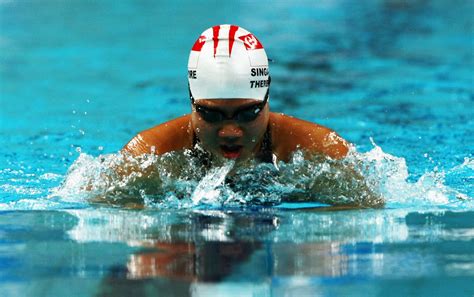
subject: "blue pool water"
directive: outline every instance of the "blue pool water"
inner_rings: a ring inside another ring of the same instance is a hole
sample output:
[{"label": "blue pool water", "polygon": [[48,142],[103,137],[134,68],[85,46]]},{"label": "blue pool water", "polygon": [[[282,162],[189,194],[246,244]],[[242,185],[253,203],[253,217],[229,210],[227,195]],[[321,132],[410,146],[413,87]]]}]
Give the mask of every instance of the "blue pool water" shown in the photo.
[{"label": "blue pool water", "polygon": [[[474,292],[474,84],[473,1],[446,1],[348,0],[252,2],[247,1],[158,3],[151,1],[0,1],[0,296],[287,296],[472,296]],[[356,146],[346,163],[363,173],[372,190],[386,199],[386,209],[330,211],[308,194],[304,202],[283,202],[281,197],[304,189],[320,175],[337,173],[337,163],[302,160],[297,154],[289,164],[279,164],[278,171],[260,164],[241,174],[240,187],[230,188],[219,182],[227,173],[225,166],[208,173],[197,168],[170,174],[168,166],[190,163],[185,154],[138,162],[140,166],[152,166],[158,174],[153,181],[110,177],[110,164],[120,161],[116,152],[139,131],[188,112],[186,69],[188,51],[199,33],[206,28],[219,23],[237,23],[257,35],[272,59],[271,109],[331,127]],[[141,211],[124,207],[121,199],[146,205]],[[107,200],[91,204],[93,195],[106,193]],[[83,190],[89,184],[93,193]]]}]

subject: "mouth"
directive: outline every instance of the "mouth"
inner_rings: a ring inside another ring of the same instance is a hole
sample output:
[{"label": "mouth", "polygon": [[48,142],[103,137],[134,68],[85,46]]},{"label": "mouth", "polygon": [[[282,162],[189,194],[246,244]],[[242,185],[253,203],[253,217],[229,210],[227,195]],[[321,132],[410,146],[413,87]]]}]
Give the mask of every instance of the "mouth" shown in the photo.
[{"label": "mouth", "polygon": [[232,159],[237,159],[241,154],[241,152],[243,148],[243,146],[239,145],[221,145],[220,147],[222,154],[225,158]]}]

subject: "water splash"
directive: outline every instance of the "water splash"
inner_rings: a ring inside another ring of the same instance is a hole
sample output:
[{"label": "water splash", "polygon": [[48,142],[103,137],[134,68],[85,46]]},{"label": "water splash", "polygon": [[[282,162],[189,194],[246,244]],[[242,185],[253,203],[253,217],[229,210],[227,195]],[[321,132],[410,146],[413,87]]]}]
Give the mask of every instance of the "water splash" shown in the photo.
[{"label": "water splash", "polygon": [[[289,163],[279,162],[277,167],[273,164],[249,162],[243,166],[231,162],[204,164],[201,156],[195,154],[191,151],[173,152],[161,156],[147,155],[137,158],[119,154],[102,155],[96,158],[83,153],[70,168],[62,185],[52,192],[51,197],[60,197],[68,202],[89,201],[124,206],[153,208],[228,207],[247,205],[273,205],[288,201],[320,202],[335,205],[352,204],[366,206],[376,206],[383,199],[387,208],[448,208],[453,209],[472,208],[474,204],[472,198],[446,185],[445,176],[451,173],[435,170],[426,173],[414,182],[408,182],[408,167],[404,158],[394,156],[386,153],[372,141],[374,148],[366,153],[359,153],[354,148],[344,160],[333,160],[319,156],[308,156],[300,151],[295,153]],[[472,170],[472,160],[468,159],[462,164],[450,171]]]},{"label": "water splash", "polygon": [[[447,186],[445,180],[446,175],[465,166],[461,165],[454,168],[446,172],[440,170],[436,167],[431,171],[425,173],[415,182],[408,182],[408,167],[404,158],[394,156],[386,153],[371,139],[374,148],[368,152],[364,153],[359,153],[352,151],[348,156],[347,161],[357,167],[370,185],[372,189],[383,196],[388,206],[396,208],[401,207],[440,206],[462,206],[461,201],[467,201],[465,205],[472,204],[472,198],[465,194],[457,190]],[[466,159],[464,163],[470,163]]]},{"label": "water splash", "polygon": [[218,188],[218,186],[222,185],[227,175],[236,163],[233,161],[228,161],[224,166],[211,169],[207,175],[202,178],[191,195],[191,199],[194,205],[198,205],[201,203],[209,202],[212,204],[213,201],[217,201],[221,195],[221,192]]}]

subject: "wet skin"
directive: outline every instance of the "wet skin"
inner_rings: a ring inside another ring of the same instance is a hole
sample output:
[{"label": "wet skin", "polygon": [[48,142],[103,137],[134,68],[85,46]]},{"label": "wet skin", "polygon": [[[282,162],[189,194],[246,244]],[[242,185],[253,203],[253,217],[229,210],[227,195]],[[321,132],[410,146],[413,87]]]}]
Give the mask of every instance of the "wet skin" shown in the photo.
[{"label": "wet skin", "polygon": [[186,115],[156,126],[141,132],[132,139],[128,144],[124,146],[123,151],[135,156],[150,153],[158,154],[192,148],[194,134],[198,137],[203,148],[216,156],[224,158],[236,159],[240,162],[254,157],[259,150],[267,127],[270,128],[272,143],[272,152],[278,160],[288,161],[294,151],[299,149],[311,153],[316,153],[337,159],[342,158],[347,155],[349,144],[332,130],[320,125],[309,122],[282,114],[270,112],[268,103],[253,121],[246,122],[236,121],[233,117],[238,112],[262,102],[254,99],[201,99],[194,102],[198,105],[222,113],[224,117],[222,121],[212,123],[204,120],[193,106],[191,114]]}]

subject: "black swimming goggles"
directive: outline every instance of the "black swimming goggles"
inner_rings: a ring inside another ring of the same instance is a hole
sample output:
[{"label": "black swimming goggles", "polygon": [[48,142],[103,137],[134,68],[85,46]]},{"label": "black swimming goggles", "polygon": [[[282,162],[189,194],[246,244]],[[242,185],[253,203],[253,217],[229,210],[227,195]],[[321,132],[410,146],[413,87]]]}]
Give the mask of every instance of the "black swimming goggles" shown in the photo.
[{"label": "black swimming goggles", "polygon": [[[220,122],[226,120],[233,120],[239,122],[250,122],[256,119],[259,115],[263,109],[267,102],[269,97],[269,88],[268,88],[263,101],[257,104],[237,110],[231,117],[229,117],[221,111],[195,104],[195,101],[190,89],[189,87],[189,93],[192,104],[197,112],[204,121],[211,123],[215,123]],[[270,83],[270,77],[269,80]]]}]

